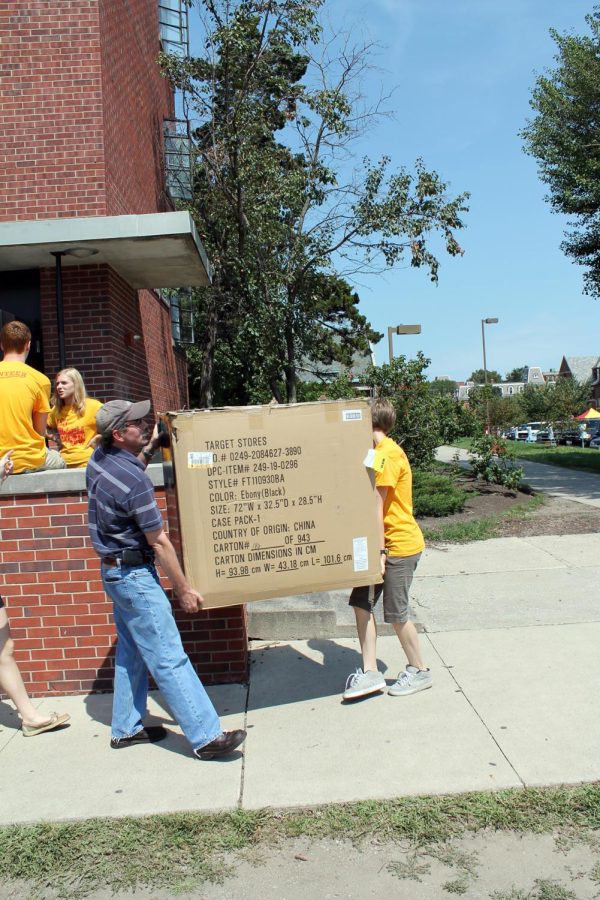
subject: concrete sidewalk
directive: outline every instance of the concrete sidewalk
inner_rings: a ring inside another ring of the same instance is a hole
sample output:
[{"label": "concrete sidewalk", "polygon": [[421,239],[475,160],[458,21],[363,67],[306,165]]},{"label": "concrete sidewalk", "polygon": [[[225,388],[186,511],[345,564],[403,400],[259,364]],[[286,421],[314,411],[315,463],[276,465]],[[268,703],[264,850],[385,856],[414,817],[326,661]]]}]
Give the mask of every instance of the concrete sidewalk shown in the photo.
[{"label": "concrete sidewalk", "polygon": [[[415,599],[426,634],[422,635],[424,653],[434,676],[434,689],[402,699],[382,694],[346,705],[340,697],[347,675],[360,664],[358,642],[351,638],[253,644],[250,683],[209,689],[226,729],[247,726],[248,738],[242,752],[228,760],[201,763],[190,756],[188,746],[156,694],[149,703],[153,721],[164,722],[173,733],[162,744],[113,750],[109,748],[111,695],[40,699],[40,709],[70,711],[72,723],[62,731],[25,740],[9,704],[0,703],[0,823],[132,815],[189,810],[210,811],[271,806],[297,806],[414,794],[458,792],[600,779],[600,720],[595,685],[600,681],[600,607],[597,588],[600,572],[600,538],[596,534],[559,537],[511,538],[428,550],[415,580]],[[380,666],[390,684],[404,663],[396,637],[385,637],[378,642]]]}]

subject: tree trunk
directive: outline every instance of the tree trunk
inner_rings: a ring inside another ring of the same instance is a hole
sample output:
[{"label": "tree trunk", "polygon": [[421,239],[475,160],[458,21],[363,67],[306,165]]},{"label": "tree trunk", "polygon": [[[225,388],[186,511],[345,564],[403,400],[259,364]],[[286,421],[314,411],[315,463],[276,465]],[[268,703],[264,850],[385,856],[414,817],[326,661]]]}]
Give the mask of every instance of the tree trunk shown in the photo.
[{"label": "tree trunk", "polygon": [[284,368],[286,383],[287,403],[293,403],[297,402],[297,384],[294,334],[294,326],[292,313],[294,306],[294,296],[288,287],[287,311],[285,331],[286,357]]},{"label": "tree trunk", "polygon": [[288,399],[288,403],[296,403],[297,398],[296,387],[296,352],[294,344],[294,332],[292,326],[286,328],[285,341],[286,360],[285,365],[285,387]]},{"label": "tree trunk", "polygon": [[269,383],[274,399],[279,403],[283,403],[284,399],[282,395],[278,384],[276,380],[272,378]]},{"label": "tree trunk", "polygon": [[214,360],[217,341],[217,328],[218,322],[216,300],[216,296],[212,294],[209,301],[207,313],[204,353],[200,381],[200,404],[201,408],[209,408],[213,405],[214,389]]}]

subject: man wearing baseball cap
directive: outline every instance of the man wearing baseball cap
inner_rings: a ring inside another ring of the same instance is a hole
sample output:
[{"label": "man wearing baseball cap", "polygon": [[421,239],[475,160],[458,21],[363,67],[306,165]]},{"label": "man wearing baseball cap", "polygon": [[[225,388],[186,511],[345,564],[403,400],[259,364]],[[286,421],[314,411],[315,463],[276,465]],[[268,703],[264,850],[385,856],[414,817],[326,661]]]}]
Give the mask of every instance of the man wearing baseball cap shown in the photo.
[{"label": "man wearing baseball cap", "polygon": [[101,560],[101,575],[106,592],[112,600],[117,634],[111,746],[116,749],[144,742],[158,742],[168,735],[162,726],[144,726],[149,670],[198,759],[209,759],[231,753],[245,740],[245,730],[223,732],[216,711],[184,650],[168,599],[160,584],[155,564],[159,564],[171,583],[180,607],[187,613],[197,612],[204,602],[202,596],[188,584],[172,544],[163,529],[162,517],[156,502],[152,483],[145,470],[159,442],[156,430],[148,443],[144,420],[150,410],[150,400],[135,402],[115,400],[103,405],[97,413],[96,423],[101,442],[88,463],[86,477],[89,500],[89,526],[92,543]]}]

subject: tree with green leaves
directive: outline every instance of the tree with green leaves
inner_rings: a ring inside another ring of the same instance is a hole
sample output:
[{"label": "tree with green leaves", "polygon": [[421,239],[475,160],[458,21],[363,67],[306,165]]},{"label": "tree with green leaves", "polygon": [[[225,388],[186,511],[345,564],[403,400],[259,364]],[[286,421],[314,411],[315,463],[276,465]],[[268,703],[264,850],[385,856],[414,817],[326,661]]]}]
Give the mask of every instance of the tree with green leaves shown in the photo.
[{"label": "tree with green leaves", "polygon": [[396,411],[396,423],[390,436],[402,446],[413,466],[419,468],[427,468],[432,464],[435,448],[440,444],[439,423],[435,397],[431,394],[425,372],[431,362],[420,351],[413,360],[401,355],[393,358],[390,363],[371,368],[367,373],[366,380],[375,395],[387,398],[393,403]]},{"label": "tree with green leaves", "polygon": [[446,396],[455,397],[457,390],[457,382],[449,379],[436,378],[429,383],[430,392],[435,396]]},{"label": "tree with green leaves", "polygon": [[[360,96],[360,81],[369,63],[369,45],[354,47],[340,36],[323,42],[318,17],[321,0],[203,0],[204,53],[193,59],[161,58],[171,83],[184,89],[200,125],[195,130],[195,199],[192,212],[216,273],[212,285],[199,293],[197,367],[196,378],[200,405],[213,405],[220,381],[238,385],[229,402],[242,402],[264,392],[292,403],[296,398],[298,365],[307,357],[342,362],[378,337],[358,311],[358,298],[348,284],[352,275],[375,273],[408,259],[412,266],[425,268],[434,282],[438,279],[439,261],[431,248],[431,238],[438,235],[450,256],[463,253],[454,233],[462,228],[467,194],[448,198],[446,184],[418,160],[413,173],[404,168],[393,170],[389,158],[350,164],[353,141],[363,136],[379,114],[379,104],[365,109]],[[226,363],[226,379],[221,378],[220,362]]]},{"label": "tree with green leaves", "polygon": [[585,292],[600,297],[600,6],[585,18],[590,32],[582,35],[551,33],[558,49],[555,68],[538,77],[529,103],[536,114],[522,131],[526,151],[537,160],[541,179],[549,188],[549,200],[554,211],[571,216],[571,227],[561,248],[579,264],[587,268],[584,278]]},{"label": "tree with green leaves", "polygon": [[560,377],[556,383],[550,383],[543,389],[547,396],[547,404],[546,421],[554,425],[564,426],[572,422],[573,418],[588,409],[592,395],[591,379],[581,384],[571,377]]},{"label": "tree with green leaves", "polygon": [[[467,380],[482,385],[486,383],[486,372],[481,368],[473,371]],[[502,379],[501,375],[495,370],[487,369],[487,384],[501,383]]]},{"label": "tree with green leaves", "polygon": [[502,397],[501,390],[489,383],[485,385],[479,385],[470,392],[468,404],[473,415],[479,423],[481,429],[488,425],[495,431],[500,430],[523,420],[523,411],[520,401],[520,395],[515,395],[508,397]]},{"label": "tree with green leaves", "polygon": [[546,421],[548,418],[551,400],[554,395],[554,387],[531,385],[525,385],[523,390],[519,395],[519,401],[522,412],[523,421]]},{"label": "tree with green leaves", "polygon": [[504,378],[505,383],[520,383],[524,381],[524,373],[528,366],[522,366],[520,367],[516,367],[507,373],[505,379]]}]

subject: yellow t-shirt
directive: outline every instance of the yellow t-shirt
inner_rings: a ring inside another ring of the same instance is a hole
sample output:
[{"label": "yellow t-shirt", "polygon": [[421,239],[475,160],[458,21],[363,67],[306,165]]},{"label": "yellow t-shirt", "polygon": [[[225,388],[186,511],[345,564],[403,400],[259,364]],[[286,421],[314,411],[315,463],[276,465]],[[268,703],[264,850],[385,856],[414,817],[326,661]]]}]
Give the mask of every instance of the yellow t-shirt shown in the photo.
[{"label": "yellow t-shirt", "polygon": [[19,361],[0,361],[0,456],[11,449],[15,450],[12,456],[15,474],[42,466],[45,462],[46,450],[45,440],[33,427],[32,414],[36,412],[43,413],[49,412],[50,381],[44,374]]},{"label": "yellow t-shirt", "polygon": [[406,455],[400,446],[389,437],[385,437],[375,446],[378,462],[375,482],[377,487],[388,487],[383,510],[384,520],[385,546],[390,556],[401,557],[411,556],[421,552],[425,545],[423,535],[413,515],[412,494],[412,471]]},{"label": "yellow t-shirt", "polygon": [[96,423],[96,413],[103,404],[99,401],[86,397],[84,413],[80,417],[71,405],[65,405],[58,415],[55,407],[52,409],[48,418],[48,427],[58,430],[62,446],[60,453],[68,467],[85,467],[94,449],[87,446],[90,440],[97,434]]}]

